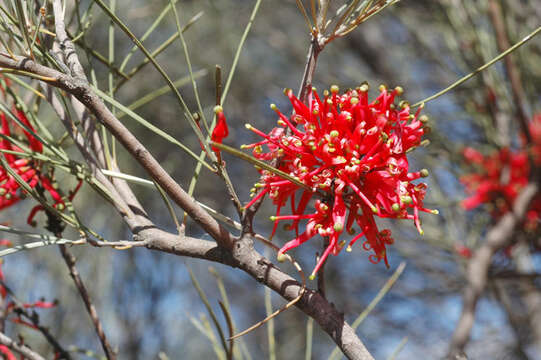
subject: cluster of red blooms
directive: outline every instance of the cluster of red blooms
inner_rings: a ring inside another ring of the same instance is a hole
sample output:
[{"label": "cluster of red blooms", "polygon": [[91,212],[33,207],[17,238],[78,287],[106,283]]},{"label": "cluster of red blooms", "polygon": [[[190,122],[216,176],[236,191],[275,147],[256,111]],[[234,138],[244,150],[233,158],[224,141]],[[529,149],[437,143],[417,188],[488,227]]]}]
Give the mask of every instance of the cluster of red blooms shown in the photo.
[{"label": "cluster of red blooms", "polygon": [[[54,202],[53,206],[59,210],[63,210],[66,203],[57,189],[49,174],[43,172],[40,165],[37,161],[14,154],[5,152],[3,155],[9,166],[23,180],[32,188],[39,187],[49,193]],[[11,132],[22,132],[24,135],[23,141],[32,152],[41,153],[44,145],[27,130],[36,131],[31,124],[22,110],[14,108],[13,113],[17,118],[27,129],[26,129],[7,117],[4,113],[0,113],[0,132],[1,136],[0,145],[0,149],[17,152],[24,152],[11,140],[15,134]],[[14,177],[4,168],[0,166],[0,210],[16,203],[24,196],[24,192]],[[29,224],[34,224],[33,220],[37,212],[44,209],[42,205],[37,205],[31,211],[27,220]],[[78,186],[70,195],[69,199],[71,200],[81,185],[80,181]]]},{"label": "cluster of red blooms", "polygon": [[[523,149],[515,151],[505,148],[486,156],[472,148],[468,147],[463,150],[463,155],[467,162],[474,167],[476,171],[461,178],[461,182],[465,185],[467,193],[471,195],[463,201],[462,205],[467,210],[472,210],[484,204],[490,205],[492,216],[497,219],[509,211],[512,207],[515,200],[521,191],[528,183],[531,171],[527,150]],[[532,140],[530,148],[530,153],[534,162],[535,166],[541,166],[541,114],[534,117],[529,127]],[[525,229],[530,232],[538,230],[541,219],[541,196],[537,196],[532,202],[526,216]]]},{"label": "cluster of red blooms", "polygon": [[[298,184],[267,170],[260,170],[261,178],[252,190],[253,199],[245,207],[249,207],[268,193],[277,208],[276,215],[270,218],[275,222],[271,237],[275,232],[280,221],[292,221],[286,228],[296,231],[296,238],[286,243],[279,251],[278,259],[283,261],[285,252],[302,244],[316,235],[328,238],[328,244],[311,275],[312,279],[330,254],[337,255],[347,243],[338,239],[345,231],[352,235],[356,232],[353,227],[357,224],[361,231],[350,240],[347,249],[351,252],[351,245],[364,236],[363,248],[374,252],[369,258],[373,264],[383,260],[387,266],[386,245],[394,243],[389,229],[379,230],[374,217],[387,218],[412,219],[422,235],[419,211],[438,213],[423,207],[423,201],[427,187],[425,183],[412,183],[417,179],[428,176],[428,171],[409,172],[409,164],[406,153],[424,143],[420,139],[426,131],[424,124],[427,120],[427,116],[419,116],[420,107],[415,114],[411,114],[409,105],[405,100],[395,105],[395,98],[404,92],[400,86],[390,91],[384,86],[379,87],[380,95],[372,102],[368,101],[368,85],[364,84],[341,95],[337,86],[333,86],[321,98],[313,88],[308,97],[307,105],[300,101],[289,88],[285,92],[293,106],[293,113],[289,118],[279,111],[274,104],[270,106],[279,117],[278,126],[267,134],[247,124],[247,128],[262,137],[262,141],[241,147],[253,149],[253,155],[258,159],[272,162],[278,169],[296,179]],[[281,210],[290,201],[291,215],[281,215]],[[304,233],[298,233],[301,220],[307,221]],[[315,212],[306,213],[312,198]]]}]

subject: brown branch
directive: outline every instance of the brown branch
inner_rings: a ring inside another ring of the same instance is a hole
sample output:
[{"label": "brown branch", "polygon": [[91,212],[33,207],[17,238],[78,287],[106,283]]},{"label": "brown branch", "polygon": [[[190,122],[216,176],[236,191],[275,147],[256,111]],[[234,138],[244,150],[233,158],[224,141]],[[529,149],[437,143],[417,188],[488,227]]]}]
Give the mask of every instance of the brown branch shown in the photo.
[{"label": "brown branch", "polygon": [[318,56],[322,49],[318,41],[317,37],[313,36],[311,42],[310,47],[308,52],[307,57],[305,68],[300,88],[299,87],[298,97],[302,102],[306,102],[307,96],[311,90],[313,77],[315,70]]},{"label": "brown branch", "polygon": [[[237,241],[232,251],[228,251],[208,241],[195,239],[188,241],[179,241],[178,237],[174,237],[160,230],[155,230],[152,235],[157,237],[147,238],[148,243],[147,248],[154,250],[167,252],[183,256],[191,256],[219,262],[241,269],[251,276],[257,281],[272,289],[288,301],[294,300],[302,289],[302,284],[275,266],[253,248],[251,237],[247,235]],[[337,344],[348,359],[363,360],[369,360],[374,359],[350,326],[345,321],[343,315],[319,293],[311,290],[305,290],[303,296],[295,305],[307,315],[313,318],[321,327]]]},{"label": "brown branch", "polygon": [[[511,84],[511,91],[521,129],[529,144],[531,142],[531,136],[528,125],[529,121],[525,107],[525,95],[521,80],[520,74],[518,69],[514,63],[512,55],[504,57],[504,63],[509,80]],[[496,35],[497,46],[500,52],[503,52],[510,47],[510,43],[507,34],[501,7],[499,0],[489,0],[489,13]]]},{"label": "brown branch", "polygon": [[489,231],[484,242],[475,252],[468,264],[466,277],[468,282],[464,291],[462,313],[454,331],[449,350],[449,357],[453,358],[458,355],[463,354],[465,347],[469,339],[474,322],[476,306],[478,301],[482,295],[487,284],[489,273],[489,269],[493,255],[499,250],[512,243],[514,232],[522,222],[530,203],[539,191],[539,184],[535,181],[537,177],[525,187],[515,201],[512,211],[503,216],[499,222],[493,227]]},{"label": "brown branch", "polygon": [[24,345],[20,345],[10,338],[4,334],[0,332],[0,344],[4,345],[20,354],[25,358],[29,360],[46,360],[41,355],[33,351],[28,347]]}]

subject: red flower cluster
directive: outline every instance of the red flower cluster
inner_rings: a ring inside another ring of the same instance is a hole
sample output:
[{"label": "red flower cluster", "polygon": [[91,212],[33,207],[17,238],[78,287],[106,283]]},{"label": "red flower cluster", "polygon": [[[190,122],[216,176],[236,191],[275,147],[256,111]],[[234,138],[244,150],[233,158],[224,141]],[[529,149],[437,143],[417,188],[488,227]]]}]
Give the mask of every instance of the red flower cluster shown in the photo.
[{"label": "red flower cluster", "polygon": [[[523,149],[516,151],[512,151],[507,148],[503,148],[489,155],[485,156],[475,149],[468,147],[463,150],[463,155],[466,161],[474,167],[476,171],[460,178],[470,196],[461,203],[466,210],[472,210],[483,204],[490,205],[492,216],[496,219],[511,210],[515,200],[521,191],[528,183],[531,170],[527,151]],[[532,139],[531,153],[535,166],[541,166],[541,115],[537,115],[530,124],[529,128]],[[525,227],[527,231],[534,231],[539,228],[539,223],[541,219],[541,196],[537,196],[532,202],[526,216]]]},{"label": "red flower cluster", "polygon": [[[59,210],[63,210],[65,206],[65,202],[53,183],[50,176],[41,170],[41,164],[28,158],[24,158],[15,154],[7,152],[0,156],[4,156],[10,168],[14,171],[32,188],[40,187],[40,189],[49,193],[54,202],[53,206]],[[14,143],[13,139],[17,139],[12,131],[22,133],[25,137],[19,140],[27,146],[32,152],[41,153],[44,145],[27,130],[36,131],[31,124],[22,110],[15,108],[13,113],[17,118],[27,129],[19,125],[14,121],[9,120],[4,113],[0,113],[0,132],[1,136],[0,145],[0,149],[17,152],[24,152],[21,148]],[[20,184],[16,180],[5,168],[0,167],[0,210],[16,203],[24,196],[24,190],[20,188]],[[33,219],[38,211],[43,210],[43,205],[37,205],[31,211],[26,222],[33,225]],[[71,200],[81,185],[80,181],[76,189],[70,194],[69,199]]]},{"label": "red flower cluster", "polygon": [[[386,245],[394,243],[389,229],[379,230],[374,217],[387,218],[412,219],[422,235],[419,216],[420,211],[438,213],[424,208],[423,201],[427,185],[423,183],[415,184],[411,181],[428,176],[428,170],[409,173],[409,164],[406,153],[420,145],[427,116],[419,116],[420,107],[415,114],[410,114],[410,106],[405,100],[395,105],[395,97],[402,94],[402,88],[398,87],[390,91],[384,86],[380,86],[380,95],[372,102],[368,101],[368,85],[364,84],[353,90],[349,90],[341,95],[337,86],[332,86],[321,99],[314,88],[308,96],[308,106],[296,98],[291,90],[284,91],[292,103],[294,112],[289,118],[279,111],[274,104],[270,106],[279,117],[278,126],[266,134],[249,125],[245,126],[262,137],[262,141],[241,147],[253,149],[254,156],[260,160],[273,161],[277,168],[294,178],[304,185],[297,184],[270,171],[261,170],[261,179],[252,190],[255,196],[246,208],[268,193],[277,207],[276,215],[271,218],[275,223],[271,237],[275,232],[279,221],[289,220],[293,222],[287,227],[296,231],[296,238],[286,243],[279,251],[278,259],[282,261],[284,253],[317,235],[328,238],[328,245],[312,273],[312,278],[325,261],[329,254],[337,255],[346,244],[346,240],[338,241],[345,230],[353,236],[355,223],[361,231],[349,241],[348,249],[364,235],[363,249],[375,251],[369,258],[371,262],[376,263],[383,259],[388,267]],[[291,205],[291,215],[280,215],[281,210],[289,201]],[[315,198],[315,212],[306,214],[309,203]],[[307,220],[305,231],[299,234],[299,225],[302,220]],[[300,199],[296,202],[296,193],[301,190]],[[263,145],[269,149],[265,153]]]}]

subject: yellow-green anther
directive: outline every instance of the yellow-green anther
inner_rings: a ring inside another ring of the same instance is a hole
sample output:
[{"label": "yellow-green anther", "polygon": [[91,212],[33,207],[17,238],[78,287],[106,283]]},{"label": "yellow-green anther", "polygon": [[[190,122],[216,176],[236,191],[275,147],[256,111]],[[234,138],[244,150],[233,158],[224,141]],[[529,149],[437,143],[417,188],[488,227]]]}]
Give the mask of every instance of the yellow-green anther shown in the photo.
[{"label": "yellow-green anther", "polygon": [[339,87],[336,85],[332,85],[330,89],[331,93],[335,94],[339,92]]},{"label": "yellow-green anther", "polygon": [[429,175],[429,171],[426,169],[422,169],[420,172],[421,177],[428,177]]},{"label": "yellow-green anther", "polygon": [[337,130],[333,130],[330,132],[330,136],[334,138],[339,136],[339,132]]},{"label": "yellow-green anther", "polygon": [[400,205],[398,203],[394,203],[392,206],[392,210],[395,212],[399,212],[400,210]]},{"label": "yellow-green anther", "polygon": [[405,195],[407,196],[402,196],[401,199],[404,204],[411,204],[413,202],[413,198],[412,200],[411,196]]}]

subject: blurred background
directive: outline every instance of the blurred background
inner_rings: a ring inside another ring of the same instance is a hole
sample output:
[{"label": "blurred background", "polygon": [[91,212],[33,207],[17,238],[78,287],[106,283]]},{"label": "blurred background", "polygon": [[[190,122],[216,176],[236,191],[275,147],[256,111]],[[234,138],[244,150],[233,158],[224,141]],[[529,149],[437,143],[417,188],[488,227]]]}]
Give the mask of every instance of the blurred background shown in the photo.
[{"label": "blurred background", "polygon": [[[504,145],[520,147],[516,106],[504,64],[500,62],[438,99],[429,102],[423,112],[429,116],[431,145],[409,154],[411,170],[430,169],[425,207],[439,210],[440,215],[422,214],[424,236],[420,236],[410,221],[380,222],[393,230],[395,244],[388,249],[390,268],[368,262],[368,254],[359,247],[331,258],[326,267],[327,296],[351,323],[366,307],[403,260],[407,265],[399,280],[358,328],[358,335],[377,359],[385,359],[403,345],[397,359],[431,359],[444,357],[461,311],[467,250],[476,251],[494,220],[485,206],[466,212],[460,204],[467,195],[459,177],[471,172],[460,152],[468,145],[488,154]],[[208,359],[217,357],[209,331],[210,317],[191,280],[187,269],[191,269],[225,330],[227,326],[217,303],[222,299],[219,283],[225,287],[236,329],[243,330],[266,316],[266,300],[275,310],[285,303],[242,272],[221,265],[138,249],[119,251],[87,247],[74,249],[82,276],[90,290],[111,343],[118,346],[122,359]],[[331,42],[319,56],[313,84],[322,91],[334,83],[345,89],[369,81],[373,99],[380,83],[405,88],[404,98],[414,103],[435,93],[497,56],[500,52],[487,0],[403,0],[368,20],[349,35]],[[224,142],[235,147],[258,139],[243,127],[246,122],[268,132],[277,121],[269,106],[273,102],[286,114],[292,109],[283,88],[299,89],[310,39],[307,26],[294,0],[263,0],[241,54],[230,92],[224,105],[231,134]],[[499,252],[493,258],[488,286],[477,307],[475,324],[466,351],[471,359],[541,359],[541,324],[529,321],[541,308],[527,298],[540,296],[541,258],[534,243],[519,244]],[[39,310],[40,320],[67,348],[71,345],[100,353],[100,346],[88,316],[55,247],[46,247],[4,257],[5,281],[21,301],[59,300],[57,308]],[[179,0],[177,5],[182,25],[197,17],[184,34],[206,115],[210,118],[215,101],[214,68],[219,63],[226,79],[243,32],[255,4],[255,0]],[[270,337],[268,324],[241,338],[244,358],[304,359],[307,342],[307,317],[294,307],[273,319]],[[109,70],[90,51],[109,56],[110,19],[89,1],[78,1],[80,14],[91,6],[88,27],[77,43],[80,60],[102,90],[108,90]],[[198,143],[174,97],[167,92],[136,109],[137,113],[199,153]],[[529,118],[541,110],[541,38],[535,38],[512,54],[524,91],[522,100]],[[121,120],[140,138],[180,184],[188,188],[197,162],[125,115]],[[87,225],[109,240],[131,239],[130,234],[123,226],[120,217],[88,187],[84,187],[73,203]],[[541,24],[541,0],[501,1],[503,21],[511,45],[517,42]],[[169,1],[118,0],[108,3],[137,36],[142,37]],[[203,168],[195,192],[196,199],[236,220],[236,213],[219,178]],[[166,85],[158,73],[148,65],[117,91],[115,98],[126,106]],[[252,165],[224,154],[231,178],[243,202],[248,201],[250,189],[259,177]],[[176,229],[161,198],[153,189],[132,185],[154,221],[168,230]],[[186,79],[188,71],[181,43],[176,40],[156,57],[172,79]],[[174,17],[170,11],[143,44],[153,51],[177,31]],[[30,199],[0,213],[0,221],[24,229],[26,214],[34,204]],[[331,339],[314,324],[312,359],[327,359],[335,346]],[[293,252],[307,273],[314,266],[316,251],[321,251],[323,241],[316,238]],[[134,45],[118,28],[114,33],[114,64],[119,67]],[[273,206],[267,200],[256,217],[255,230],[262,235],[271,234]],[[22,333],[36,350],[49,348],[34,330],[8,323],[7,333]],[[126,173],[147,178],[144,172],[119,148],[120,168]],[[60,125],[45,105],[39,115],[50,124],[52,133],[61,134]],[[196,109],[195,94],[188,81],[179,88],[191,108]],[[497,119],[508,119],[507,145],[498,132]],[[127,63],[126,71],[141,63],[145,57],[136,50]],[[278,246],[291,239],[291,233],[280,230],[273,240]],[[188,221],[189,235],[209,237]],[[44,215],[39,215],[37,230],[43,231]],[[15,244],[27,240],[6,234]],[[294,275],[295,269],[286,264],[280,267]],[[76,16],[70,26],[77,30]],[[65,238],[78,236],[66,231]],[[519,247],[519,255],[510,254]],[[80,353],[79,358],[92,358]]]}]

